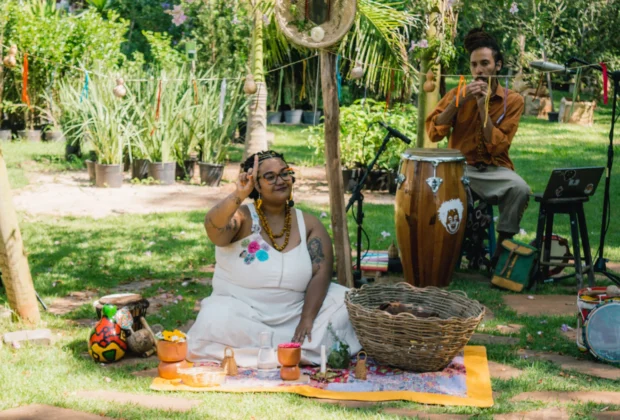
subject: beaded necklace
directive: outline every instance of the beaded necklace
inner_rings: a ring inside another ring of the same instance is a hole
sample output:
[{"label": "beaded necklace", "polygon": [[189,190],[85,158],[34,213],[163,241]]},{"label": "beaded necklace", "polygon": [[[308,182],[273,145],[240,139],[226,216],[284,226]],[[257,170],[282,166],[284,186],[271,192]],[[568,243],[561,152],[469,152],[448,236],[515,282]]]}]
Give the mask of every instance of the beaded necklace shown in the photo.
[{"label": "beaded necklace", "polygon": [[[263,212],[260,208],[256,208],[257,213],[265,231],[270,239],[275,250],[282,252],[288,244],[290,238],[291,228],[291,214],[290,207],[285,203],[285,221],[283,229],[279,234],[274,234],[271,229]],[[280,247],[276,242],[275,238],[280,238],[285,235],[284,243]]]}]

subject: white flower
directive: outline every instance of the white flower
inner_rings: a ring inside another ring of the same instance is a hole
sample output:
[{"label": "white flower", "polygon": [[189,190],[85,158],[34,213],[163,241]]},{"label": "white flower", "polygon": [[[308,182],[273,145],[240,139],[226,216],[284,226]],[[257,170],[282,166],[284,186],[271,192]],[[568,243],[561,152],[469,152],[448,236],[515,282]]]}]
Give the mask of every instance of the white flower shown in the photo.
[{"label": "white flower", "polygon": [[409,47],[409,52],[412,52],[418,45],[415,41],[411,41],[410,48]]},{"label": "white flower", "polygon": [[383,239],[387,239],[386,238],[391,236],[391,234],[390,233],[386,231],[382,231],[381,234],[383,238]]},{"label": "white flower", "polygon": [[179,26],[184,23],[187,18],[181,6],[179,5],[175,5],[172,10],[167,10],[164,12],[173,16],[172,22],[177,26]]},{"label": "white flower", "polygon": [[424,39],[422,40],[418,43],[418,45],[421,49],[422,48],[428,48],[428,41],[426,39]]},{"label": "white flower", "polygon": [[175,342],[180,340],[180,337],[176,335],[174,335],[171,337],[171,341]]},{"label": "white flower", "polygon": [[519,234],[521,235],[525,235],[528,233],[522,228],[521,227]]},{"label": "white flower", "polygon": [[514,14],[518,13],[519,10],[516,2],[513,2],[511,5],[509,12],[514,15]]},{"label": "white flower", "polygon": [[230,22],[234,25],[236,25],[240,23],[240,21],[237,16],[238,15],[234,15],[233,20]]},{"label": "white flower", "polygon": [[327,217],[327,213],[326,212],[322,212],[320,215],[320,218],[324,218]]}]

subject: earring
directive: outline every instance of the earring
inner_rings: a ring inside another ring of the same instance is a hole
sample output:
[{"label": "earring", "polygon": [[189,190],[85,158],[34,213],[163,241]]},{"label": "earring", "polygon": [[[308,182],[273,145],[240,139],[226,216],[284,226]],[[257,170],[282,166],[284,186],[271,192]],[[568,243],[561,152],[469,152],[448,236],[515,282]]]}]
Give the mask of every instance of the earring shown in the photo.
[{"label": "earring", "polygon": [[287,202],[288,207],[290,208],[294,207],[295,201],[294,203],[293,196],[293,192],[291,188],[291,191],[289,199]]},{"label": "earring", "polygon": [[256,208],[259,209],[260,209],[262,205],[262,201],[260,193],[259,192],[259,196],[256,200]]}]

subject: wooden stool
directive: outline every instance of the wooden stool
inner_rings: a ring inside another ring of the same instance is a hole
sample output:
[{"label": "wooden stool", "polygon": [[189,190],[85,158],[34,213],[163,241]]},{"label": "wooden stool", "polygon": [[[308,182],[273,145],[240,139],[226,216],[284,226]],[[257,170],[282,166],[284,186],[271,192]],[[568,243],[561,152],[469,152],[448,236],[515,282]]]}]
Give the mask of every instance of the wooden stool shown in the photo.
[{"label": "wooden stool", "polygon": [[[594,286],[594,272],[583,205],[589,198],[569,198],[545,199],[539,194],[532,195],[540,205],[535,243],[535,247],[541,251],[541,257],[538,269],[533,272],[530,287],[535,287],[537,281],[552,282],[575,276],[578,283],[578,290],[583,289],[583,275],[587,273],[589,287]],[[573,256],[554,256],[550,255],[553,224],[555,214],[569,214],[571,229],[571,239],[573,246]],[[574,267],[575,273],[553,278],[549,277],[549,266]],[[583,248],[584,256],[581,256],[580,240]],[[562,262],[567,259],[574,261],[570,263]],[[581,262],[585,258],[585,267]]]}]

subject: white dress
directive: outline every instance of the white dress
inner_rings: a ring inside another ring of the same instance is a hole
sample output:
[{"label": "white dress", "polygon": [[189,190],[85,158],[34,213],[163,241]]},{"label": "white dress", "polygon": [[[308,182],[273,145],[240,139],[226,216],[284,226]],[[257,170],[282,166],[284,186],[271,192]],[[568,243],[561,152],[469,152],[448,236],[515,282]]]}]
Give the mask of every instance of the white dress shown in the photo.
[{"label": "white dress", "polygon": [[[273,347],[291,341],[300,319],[307,287],[312,277],[312,265],[306,242],[306,229],[302,212],[296,209],[301,241],[300,245],[289,251],[282,253],[276,250],[262,238],[260,223],[253,204],[248,204],[252,218],[252,234],[225,247],[216,247],[216,265],[212,283],[213,291],[210,297],[204,299],[196,321],[188,333],[188,360],[195,362],[222,360],[226,346],[233,347],[237,364],[243,367],[256,367],[259,344],[259,333],[270,330],[273,334]],[[334,342],[327,328],[330,322],[341,340],[348,344],[351,354],[356,354],[361,348],[349,319],[344,299],[347,288],[331,283],[321,308],[314,321],[311,342],[306,338],[302,345],[302,363],[320,364],[320,350],[322,343],[328,348]]]}]

